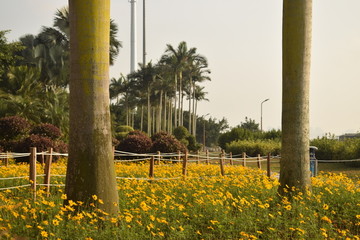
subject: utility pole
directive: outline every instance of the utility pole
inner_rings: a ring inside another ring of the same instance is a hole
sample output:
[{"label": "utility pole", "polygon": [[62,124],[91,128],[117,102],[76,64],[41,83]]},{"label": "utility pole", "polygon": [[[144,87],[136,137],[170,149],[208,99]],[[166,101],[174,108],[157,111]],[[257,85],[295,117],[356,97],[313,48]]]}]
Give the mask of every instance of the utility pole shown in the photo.
[{"label": "utility pole", "polygon": [[130,71],[131,73],[136,71],[136,64],[137,60],[136,57],[137,53],[136,48],[136,1],[138,0],[129,0],[129,1],[131,4],[131,38],[131,47],[130,66]]},{"label": "utility pole", "polygon": [[145,0],[143,0],[143,66],[146,66],[146,5]]}]

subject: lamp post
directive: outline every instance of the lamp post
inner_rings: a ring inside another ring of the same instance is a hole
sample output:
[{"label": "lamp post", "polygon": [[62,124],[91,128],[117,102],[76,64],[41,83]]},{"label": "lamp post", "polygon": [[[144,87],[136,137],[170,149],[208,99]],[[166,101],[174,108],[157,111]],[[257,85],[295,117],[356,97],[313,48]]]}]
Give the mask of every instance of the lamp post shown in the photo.
[{"label": "lamp post", "polygon": [[262,122],[262,114],[263,110],[262,109],[263,109],[262,105],[263,107],[263,103],[271,99],[265,99],[265,100],[261,102],[261,132],[263,131]]},{"label": "lamp post", "polygon": [[206,142],[206,138],[205,125],[205,117],[209,115],[209,112],[208,114],[201,116],[203,120],[203,150],[204,152],[206,148],[206,144],[205,146]]}]

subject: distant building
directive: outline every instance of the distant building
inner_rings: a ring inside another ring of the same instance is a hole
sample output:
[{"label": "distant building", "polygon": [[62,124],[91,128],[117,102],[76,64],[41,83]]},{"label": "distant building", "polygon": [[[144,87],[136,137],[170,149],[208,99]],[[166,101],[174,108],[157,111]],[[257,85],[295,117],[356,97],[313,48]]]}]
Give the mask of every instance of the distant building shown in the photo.
[{"label": "distant building", "polygon": [[347,134],[340,135],[339,138],[340,141],[348,139],[359,138],[360,138],[360,133],[345,133]]}]

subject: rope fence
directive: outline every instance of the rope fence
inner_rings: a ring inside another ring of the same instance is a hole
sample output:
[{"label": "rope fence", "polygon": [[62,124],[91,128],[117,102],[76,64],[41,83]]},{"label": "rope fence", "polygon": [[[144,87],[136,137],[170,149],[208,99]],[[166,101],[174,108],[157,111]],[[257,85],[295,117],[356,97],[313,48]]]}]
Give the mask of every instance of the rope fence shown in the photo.
[{"label": "rope fence", "polygon": [[[230,165],[241,165],[245,167],[249,164],[256,164],[259,169],[262,169],[262,163],[266,162],[266,174],[269,178],[271,175],[271,163],[279,163],[281,158],[280,156],[271,156],[270,153],[266,156],[262,156],[259,154],[255,157],[249,156],[245,153],[234,155],[231,153],[226,153],[223,151],[219,154],[210,153],[207,151],[204,153],[189,154],[188,152],[162,153],[161,152],[140,154],[114,150],[114,163],[125,163],[149,161],[149,173],[148,178],[120,177],[116,177],[116,179],[153,181],[163,181],[181,179],[185,179],[187,176],[188,164],[191,163],[219,164],[219,171],[221,176],[227,176],[224,167],[227,163]],[[6,180],[27,179],[31,184],[22,184],[22,185],[0,188],[0,191],[26,187],[30,187],[33,194],[34,199],[36,199],[36,190],[37,186],[45,186],[46,188],[47,195],[49,195],[51,186],[63,187],[65,184],[51,184],[50,177],[66,177],[66,175],[51,175],[51,166],[54,156],[59,156],[68,157],[68,153],[61,153],[53,152],[53,148],[49,148],[47,152],[37,152],[35,148],[30,148],[30,153],[12,153],[8,152],[4,153],[0,153],[0,158],[3,163],[3,167],[9,167],[9,159],[14,159],[18,158],[29,157],[29,176],[24,176],[0,178],[0,181]],[[182,177],[162,178],[155,178],[154,166],[160,164],[160,162],[167,163],[169,162],[182,163]],[[320,163],[336,163],[355,162],[360,161],[360,159],[344,160],[314,160]],[[36,173],[36,163],[39,155],[44,169],[44,174],[40,175]],[[38,183],[37,181],[37,177],[44,177],[44,183]],[[209,177],[216,177],[214,176],[206,176]]]}]

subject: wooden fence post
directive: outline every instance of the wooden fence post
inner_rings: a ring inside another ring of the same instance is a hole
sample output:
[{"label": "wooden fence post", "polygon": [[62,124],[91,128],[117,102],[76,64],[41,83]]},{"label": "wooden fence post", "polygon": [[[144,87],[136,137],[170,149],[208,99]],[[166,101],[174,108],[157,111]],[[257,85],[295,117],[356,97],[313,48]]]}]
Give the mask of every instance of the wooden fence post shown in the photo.
[{"label": "wooden fence post", "polygon": [[209,152],[210,151],[206,150],[206,164],[209,164]]},{"label": "wooden fence post", "polygon": [[267,176],[270,177],[271,175],[271,158],[270,153],[268,153],[267,158]]},{"label": "wooden fence post", "polygon": [[198,149],[197,154],[197,164],[201,163],[200,162],[200,153]]},{"label": "wooden fence post", "polygon": [[186,150],[185,155],[183,159],[183,164],[182,173],[184,177],[187,175],[187,165],[188,157],[188,153]]},{"label": "wooden fence post", "polygon": [[229,153],[230,157],[230,165],[234,165],[232,156],[232,152]]},{"label": "wooden fence post", "polygon": [[260,154],[258,154],[257,157],[257,165],[260,170],[261,168],[261,160],[260,162],[261,158]]},{"label": "wooden fence post", "polygon": [[221,175],[224,176],[225,175],[224,168],[224,151],[222,151],[222,153],[220,155],[220,167]]},{"label": "wooden fence post", "polygon": [[41,165],[43,166],[45,162],[45,156],[43,151],[41,154]]},{"label": "wooden fence post", "polygon": [[243,161],[243,166],[246,167],[246,153],[244,152],[242,153]]},{"label": "wooden fence post", "polygon": [[31,186],[33,193],[34,200],[36,200],[36,162],[37,158],[36,153],[36,149],[37,148],[33,147],[31,148],[30,149],[30,156],[29,160],[30,170],[29,178]]},{"label": "wooden fence post", "polygon": [[159,166],[160,163],[161,155],[160,151],[157,151],[157,161],[158,159],[157,163]]},{"label": "wooden fence post", "polygon": [[181,160],[181,153],[182,152],[178,151],[178,162],[182,161]]},{"label": "wooden fence post", "polygon": [[48,198],[50,194],[50,184],[51,170],[52,158],[53,148],[48,148],[48,155],[46,157],[45,166],[45,170],[44,184],[46,184],[47,194]]},{"label": "wooden fence post", "polygon": [[150,178],[154,178],[154,167],[155,161],[154,156],[151,156],[150,162],[149,177]]},{"label": "wooden fence post", "polygon": [[5,166],[8,167],[9,163],[9,153],[7,150],[5,160]]}]

